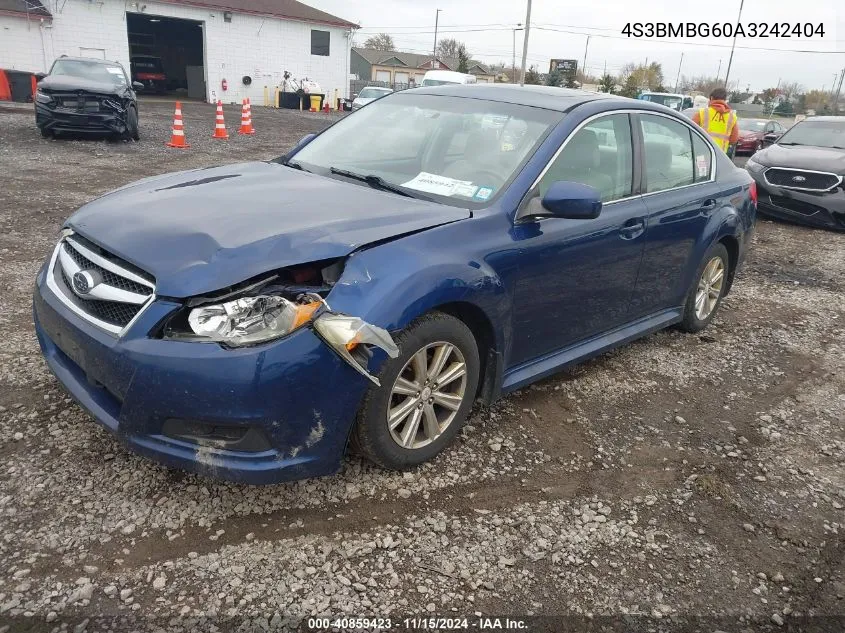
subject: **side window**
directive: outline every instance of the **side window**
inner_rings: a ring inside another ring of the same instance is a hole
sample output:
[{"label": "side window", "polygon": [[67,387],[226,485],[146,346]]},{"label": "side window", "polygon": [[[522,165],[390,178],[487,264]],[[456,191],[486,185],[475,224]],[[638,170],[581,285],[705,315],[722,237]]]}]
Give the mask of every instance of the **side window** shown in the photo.
[{"label": "side window", "polygon": [[646,185],[646,194],[693,184],[697,171],[693,155],[691,134],[688,126],[669,118],[645,114],[641,114],[640,119],[644,145]]},{"label": "side window", "polygon": [[694,179],[695,182],[705,182],[710,180],[713,167],[712,162],[712,153],[709,145],[694,132],[690,130],[693,143],[694,161],[695,168]]},{"label": "side window", "polygon": [[550,166],[539,183],[540,196],[544,195],[554,181],[571,181],[589,185],[599,191],[602,201],[606,202],[630,196],[632,192],[632,147],[630,121],[628,114],[613,114],[594,120],[570,137],[563,150]]}]

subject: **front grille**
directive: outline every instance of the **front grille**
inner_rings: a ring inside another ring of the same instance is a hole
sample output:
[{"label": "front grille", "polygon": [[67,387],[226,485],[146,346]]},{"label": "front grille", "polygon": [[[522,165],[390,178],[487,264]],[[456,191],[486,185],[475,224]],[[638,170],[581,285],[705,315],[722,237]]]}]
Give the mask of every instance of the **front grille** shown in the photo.
[{"label": "front grille", "polygon": [[[130,264],[76,235],[72,235],[63,239],[57,246],[49,276],[53,283],[53,289],[62,300],[78,314],[89,321],[114,334],[120,334],[149,303],[154,295],[154,282],[151,277]],[[75,283],[75,276],[85,278],[83,283]]]},{"label": "front grille", "polygon": [[770,195],[769,197],[772,205],[808,216],[813,215],[820,212],[824,212],[824,208],[798,200],[782,196]]},{"label": "front grille", "polygon": [[842,183],[842,177],[832,173],[781,168],[773,168],[766,169],[764,176],[769,185],[785,188],[810,191],[827,191]]}]

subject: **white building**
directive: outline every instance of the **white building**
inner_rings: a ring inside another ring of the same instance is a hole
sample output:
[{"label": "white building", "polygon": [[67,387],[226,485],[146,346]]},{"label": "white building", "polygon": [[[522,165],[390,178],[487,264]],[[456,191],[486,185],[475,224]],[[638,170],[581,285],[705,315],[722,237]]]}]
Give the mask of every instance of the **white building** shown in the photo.
[{"label": "white building", "polygon": [[294,79],[307,78],[317,82],[326,93],[347,96],[352,34],[357,25],[293,0],[34,0],[0,0],[0,68],[46,73],[55,58],[62,55],[95,57],[118,61],[129,71],[131,56],[148,55],[160,58],[169,89],[188,88],[197,96],[205,95],[205,100],[238,103],[246,96],[256,105],[263,103],[265,85],[271,95],[287,70]]}]

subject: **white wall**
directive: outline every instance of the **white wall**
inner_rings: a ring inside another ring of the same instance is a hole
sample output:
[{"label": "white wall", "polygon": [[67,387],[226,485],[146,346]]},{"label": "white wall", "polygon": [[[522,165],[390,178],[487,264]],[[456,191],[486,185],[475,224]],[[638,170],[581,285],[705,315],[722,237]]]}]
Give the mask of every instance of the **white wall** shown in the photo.
[{"label": "white wall", "polygon": [[[283,72],[288,69],[294,78],[308,78],[318,82],[322,89],[333,95],[335,88],[345,97],[348,89],[349,41],[344,28],[234,13],[230,23],[224,22],[223,13],[214,10],[152,2],[139,2],[140,7],[146,5],[145,14],[190,19],[203,22],[208,99],[239,103],[247,96],[255,106],[263,103],[264,84],[268,86],[271,97],[275,85],[281,83]],[[0,15],[0,67],[38,72],[47,70],[54,59],[63,54],[76,56],[86,53],[81,49],[102,49],[106,59],[118,61],[129,69],[129,49],[124,10],[134,11],[137,4],[122,0],[43,0],[54,16],[52,24],[12,16]],[[311,56],[311,29],[330,31],[330,56]],[[251,87],[243,86],[241,79],[245,74],[253,77]],[[222,78],[227,78],[229,89],[224,93],[221,89]]]}]

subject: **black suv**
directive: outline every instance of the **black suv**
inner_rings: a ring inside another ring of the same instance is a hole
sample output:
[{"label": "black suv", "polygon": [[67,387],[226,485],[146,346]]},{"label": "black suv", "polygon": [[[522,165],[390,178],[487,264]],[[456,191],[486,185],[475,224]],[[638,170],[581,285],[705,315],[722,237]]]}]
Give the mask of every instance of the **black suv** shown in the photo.
[{"label": "black suv", "polygon": [[138,108],[136,90],[142,88],[142,84],[130,82],[124,69],[119,63],[102,60],[62,56],[54,62],[49,73],[38,82],[35,97],[36,124],[45,138],[64,132],[114,134],[126,139],[139,140]]}]

